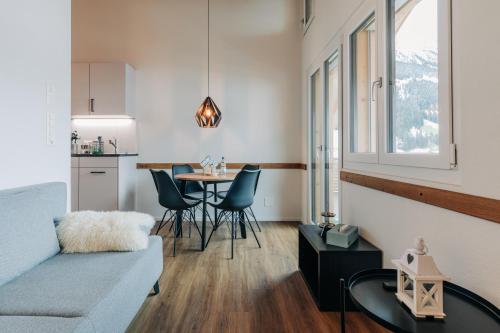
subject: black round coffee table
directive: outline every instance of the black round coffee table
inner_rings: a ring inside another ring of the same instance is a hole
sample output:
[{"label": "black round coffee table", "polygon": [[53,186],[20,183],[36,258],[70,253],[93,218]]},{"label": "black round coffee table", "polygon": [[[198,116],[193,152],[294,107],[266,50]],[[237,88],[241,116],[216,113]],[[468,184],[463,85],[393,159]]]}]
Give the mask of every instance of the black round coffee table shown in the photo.
[{"label": "black round coffee table", "polygon": [[[346,289],[344,289],[342,280],[341,285],[342,291],[348,290],[354,304],[369,317],[381,325],[395,332],[428,333],[458,333],[462,332],[485,333],[490,333],[500,332],[500,310],[494,305],[477,295],[453,283],[445,282],[444,287],[444,310],[446,317],[441,320],[416,319],[407,308],[400,304],[395,295],[395,290],[384,288],[383,283],[396,283],[397,270],[387,269],[375,269],[358,272],[350,278]],[[341,329],[345,333],[345,324]]]}]

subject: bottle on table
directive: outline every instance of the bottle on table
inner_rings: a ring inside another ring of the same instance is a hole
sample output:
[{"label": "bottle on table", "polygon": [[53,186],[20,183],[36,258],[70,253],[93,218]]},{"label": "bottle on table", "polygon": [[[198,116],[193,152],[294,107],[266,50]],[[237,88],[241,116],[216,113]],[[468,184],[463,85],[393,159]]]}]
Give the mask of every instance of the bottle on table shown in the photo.
[{"label": "bottle on table", "polygon": [[222,156],[220,164],[220,173],[221,175],[225,175],[227,171],[226,166],[226,164],[223,156]]}]

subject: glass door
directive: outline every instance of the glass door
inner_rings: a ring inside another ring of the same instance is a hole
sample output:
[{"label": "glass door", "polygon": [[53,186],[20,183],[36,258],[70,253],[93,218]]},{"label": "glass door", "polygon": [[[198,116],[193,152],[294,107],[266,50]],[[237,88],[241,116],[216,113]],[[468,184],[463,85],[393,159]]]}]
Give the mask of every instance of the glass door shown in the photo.
[{"label": "glass door", "polygon": [[339,215],[340,206],[339,203],[339,179],[340,165],[339,161],[340,153],[339,149],[340,145],[340,132],[341,128],[340,113],[340,77],[339,52],[336,51],[325,63],[324,67],[325,73],[325,108],[324,135],[325,139],[324,160],[325,196],[325,209],[334,212]]},{"label": "glass door", "polygon": [[310,148],[310,158],[311,170],[310,175],[311,211],[311,221],[316,224],[320,222],[322,208],[324,207],[324,180],[322,179],[324,176],[324,166],[322,152],[324,148],[323,123],[324,114],[321,110],[321,81],[320,77],[321,73],[319,69],[310,77]]},{"label": "glass door", "polygon": [[341,135],[341,75],[340,52],[336,50],[320,67],[315,73],[310,76],[310,106],[310,191],[310,214],[311,222],[317,224],[323,221],[320,212],[333,211],[338,217],[340,212],[340,188],[339,176],[341,161],[340,141]]}]

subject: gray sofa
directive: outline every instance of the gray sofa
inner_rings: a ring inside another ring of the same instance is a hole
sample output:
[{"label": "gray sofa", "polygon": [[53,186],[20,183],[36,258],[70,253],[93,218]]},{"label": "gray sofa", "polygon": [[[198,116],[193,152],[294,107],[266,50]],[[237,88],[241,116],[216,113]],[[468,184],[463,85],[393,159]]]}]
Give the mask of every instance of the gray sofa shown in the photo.
[{"label": "gray sofa", "polygon": [[83,254],[61,254],[54,223],[55,218],[65,215],[66,209],[66,185],[62,183],[48,183],[39,185],[0,191],[0,333],[35,332],[65,333],[70,332],[86,333],[91,332],[124,332],[157,281],[163,269],[162,242],[161,237],[150,237],[148,250],[133,252],[114,252]]}]

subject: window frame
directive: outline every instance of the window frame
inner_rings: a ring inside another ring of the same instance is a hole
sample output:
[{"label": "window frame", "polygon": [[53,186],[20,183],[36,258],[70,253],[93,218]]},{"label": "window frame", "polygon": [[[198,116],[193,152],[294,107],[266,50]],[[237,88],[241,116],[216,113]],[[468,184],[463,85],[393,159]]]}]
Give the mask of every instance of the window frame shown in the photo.
[{"label": "window frame", "polygon": [[[344,96],[343,92],[344,88],[343,74],[344,68],[343,59],[344,55],[342,42],[344,37],[339,33],[330,40],[327,45],[322,51],[308,67],[303,74],[306,79],[304,88],[307,89],[307,100],[304,104],[307,111],[307,129],[306,133],[307,149],[307,169],[308,173],[307,180],[307,190],[308,194],[307,201],[308,202],[306,216],[309,222],[312,222],[313,208],[314,210],[312,197],[315,184],[312,183],[312,147],[312,135],[311,131],[312,127],[312,76],[319,71],[320,87],[320,109],[317,110],[324,116],[327,107],[326,86],[325,82],[327,81],[325,66],[333,55],[337,54],[339,77],[338,95],[339,119],[339,130],[337,138],[339,141],[338,153],[339,163],[339,187],[338,210],[335,212],[338,219],[342,217],[342,191],[343,185],[340,179],[340,172],[343,168],[344,158],[343,152],[344,148],[343,142],[344,110],[344,106],[343,102]],[[322,144],[325,144],[324,129],[322,125],[323,132],[322,137]],[[323,191],[323,200],[322,204],[325,204],[326,197]],[[321,183],[322,188],[321,191],[325,190],[325,183]],[[323,173],[323,181],[325,180]]]},{"label": "window frame", "polygon": [[343,146],[343,159],[347,162],[358,162],[375,164],[379,164],[379,137],[378,133],[380,129],[379,123],[380,95],[380,89],[377,89],[374,95],[377,109],[375,118],[376,122],[375,151],[373,152],[351,152],[352,142],[352,134],[351,130],[352,118],[352,109],[353,103],[351,94],[353,89],[352,70],[353,63],[352,58],[352,34],[356,32],[368,22],[373,16],[374,20],[377,42],[375,53],[377,56],[376,62],[377,66],[375,73],[375,77],[380,77],[380,55],[379,31],[380,24],[376,0],[370,0],[365,2],[349,20],[345,26],[343,55],[344,63],[343,72],[348,74],[343,76],[345,82],[343,100],[345,101],[344,108],[346,113],[343,117],[343,122],[344,134],[342,142]]},{"label": "window frame", "polygon": [[[312,155],[317,153],[316,150],[317,144],[314,135],[316,134],[311,131],[313,123],[316,121],[314,112],[322,112],[324,105],[323,90],[321,84],[323,81],[323,71],[320,65],[316,66],[312,66],[306,71],[307,81],[307,96],[308,94],[307,103],[307,143],[308,141],[307,150],[307,169],[309,170],[307,179],[308,185],[308,219],[313,224],[317,224],[313,203],[320,198],[316,198],[315,182],[314,182],[316,175],[314,175],[313,163],[315,163],[315,159]],[[319,105],[317,105],[315,99],[314,101],[316,91],[313,86],[313,79],[315,75],[318,75],[318,82],[320,83],[319,92],[320,96],[319,101]],[[322,183],[322,186],[321,191],[325,190]]]},{"label": "window frame", "polygon": [[[384,96],[384,105],[382,109],[383,113],[379,135],[381,135],[380,141],[383,145],[380,149],[380,160],[381,164],[439,169],[449,169],[454,168],[456,164],[455,157],[455,148],[453,144],[453,128],[452,93],[453,89],[452,84],[452,69],[451,46],[452,39],[451,30],[451,0],[438,0],[438,77],[439,83],[438,87],[439,121],[439,154],[425,153],[398,153],[392,152],[390,145],[392,141],[391,137],[392,133],[391,124],[392,117],[391,110],[391,94],[388,83],[382,88]],[[388,79],[392,64],[388,61],[392,58],[390,55],[389,26],[390,22],[389,17],[389,8],[391,0],[383,0],[383,15],[385,30],[382,37],[383,49],[383,71],[384,75]]]},{"label": "window frame", "polygon": [[[340,179],[340,172],[343,166],[343,108],[343,64],[343,44],[334,40],[329,46],[324,54],[323,59],[322,69],[324,73],[323,78],[323,90],[324,94],[323,98],[324,124],[325,128],[324,132],[327,136],[325,139],[325,146],[328,150],[325,151],[324,158],[329,160],[329,153],[334,154],[328,142],[331,134],[333,139],[332,129],[328,125],[330,119],[328,107],[330,106],[330,101],[328,96],[329,92],[329,83],[328,72],[330,64],[332,60],[337,62],[338,76],[338,131],[337,135],[338,147],[338,169],[339,173],[338,184],[338,205],[336,213],[336,218],[341,219],[342,205],[342,182]],[[330,192],[333,190],[328,186],[328,191],[325,195],[325,207],[329,210],[333,209],[329,206]],[[324,178],[325,182],[329,182],[330,180],[329,170],[324,170],[325,174]]]},{"label": "window frame", "polygon": [[[453,123],[453,91],[452,68],[452,17],[451,0],[438,0],[438,59],[439,67],[438,72],[439,84],[438,89],[439,117],[439,154],[423,153],[393,153],[389,145],[391,141],[391,129],[390,94],[388,82],[390,66],[389,59],[389,12],[390,0],[367,0],[346,23],[344,30],[344,65],[343,70],[345,74],[344,90],[345,112],[343,119],[344,136],[343,141],[343,157],[345,162],[363,163],[401,167],[410,167],[448,170],[457,168],[456,146],[454,142]],[[374,12],[375,18],[375,25],[377,40],[376,78],[382,77],[382,86],[375,90],[374,95],[377,101],[376,120],[376,151],[368,153],[351,152],[351,144],[352,76],[351,68],[352,62],[351,35],[361,27]]]}]

